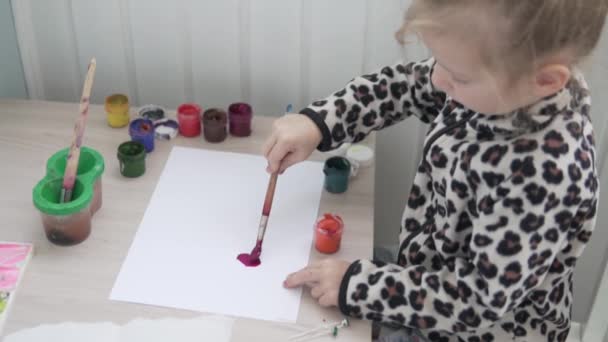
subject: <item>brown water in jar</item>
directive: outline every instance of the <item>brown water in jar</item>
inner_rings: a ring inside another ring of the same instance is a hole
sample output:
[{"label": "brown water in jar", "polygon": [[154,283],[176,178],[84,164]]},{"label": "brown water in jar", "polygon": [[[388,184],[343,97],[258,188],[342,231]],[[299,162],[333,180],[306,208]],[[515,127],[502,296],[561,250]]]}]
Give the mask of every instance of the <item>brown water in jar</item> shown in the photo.
[{"label": "brown water in jar", "polygon": [[99,179],[95,182],[93,192],[94,190],[92,201],[90,205],[91,209],[91,216],[92,216],[101,208],[102,204],[102,184],[101,177],[99,177]]},{"label": "brown water in jar", "polygon": [[82,242],[90,235],[91,229],[91,208],[88,207],[75,214],[62,216],[52,215],[41,213],[44,230],[49,241],[58,245],[65,246],[71,246]]}]

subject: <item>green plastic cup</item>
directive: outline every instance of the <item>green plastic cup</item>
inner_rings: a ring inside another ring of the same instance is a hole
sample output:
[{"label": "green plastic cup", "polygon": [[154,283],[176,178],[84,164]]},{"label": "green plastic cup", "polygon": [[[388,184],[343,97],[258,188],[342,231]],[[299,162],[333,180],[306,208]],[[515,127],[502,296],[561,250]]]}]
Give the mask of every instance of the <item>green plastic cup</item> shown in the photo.
[{"label": "green plastic cup", "polygon": [[[85,184],[89,182],[93,184],[94,190],[94,195],[91,206],[92,214],[96,213],[102,206],[102,175],[105,169],[104,157],[97,151],[91,148],[83,146],[81,148],[77,172],[77,177],[81,178]],[[63,177],[67,162],[67,156],[69,152],[69,147],[59,151],[49,158],[47,162],[47,177]]]},{"label": "green plastic cup", "polygon": [[56,245],[67,246],[74,245],[83,242],[90,235],[91,229],[91,205],[93,197],[93,187],[89,185],[85,186],[79,178],[76,179],[71,202],[60,203],[61,190],[63,185],[63,177],[53,178],[46,177],[36,185],[33,191],[34,205],[40,211],[44,229],[47,239]]},{"label": "green plastic cup", "polygon": [[91,218],[100,208],[102,204],[102,186],[101,179],[105,166],[103,157],[96,151],[87,147],[81,147],[77,173],[71,201],[62,204],[60,198],[69,149],[64,149],[57,152],[47,160],[45,177],[37,183],[33,190],[33,201],[35,206],[40,212],[45,233],[50,242],[58,245],[67,246],[82,243],[91,233]]}]

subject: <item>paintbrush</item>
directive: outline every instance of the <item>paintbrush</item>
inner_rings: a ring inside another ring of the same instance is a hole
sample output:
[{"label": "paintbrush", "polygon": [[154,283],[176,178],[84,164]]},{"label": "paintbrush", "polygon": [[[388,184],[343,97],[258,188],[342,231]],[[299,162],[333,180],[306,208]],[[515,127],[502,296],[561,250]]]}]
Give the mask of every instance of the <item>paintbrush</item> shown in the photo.
[{"label": "paintbrush", "polygon": [[72,141],[67,159],[62,188],[60,198],[60,202],[63,203],[71,201],[80,155],[80,148],[82,144],[90,100],[90,96],[96,68],[96,60],[94,57],[90,62],[84,84],[79,108],[80,114],[76,122],[74,130],[74,136]]},{"label": "paintbrush", "polygon": [[272,205],[278,177],[278,172],[276,172],[271,174],[266,194],[261,218],[260,223],[258,230],[256,245],[251,253],[254,258],[259,258],[261,251],[263,241],[266,230],[267,224],[271,209]]},{"label": "paintbrush", "polygon": [[264,203],[255,246],[249,254],[243,253],[238,255],[237,259],[242,262],[245,266],[252,267],[258,266],[261,262],[260,258],[262,250],[262,246],[271,209],[276,186],[278,176],[278,172],[276,172],[271,174],[266,194]]},{"label": "paintbrush", "polygon": [[[260,258],[262,250],[262,246],[272,205],[278,177],[278,171],[271,174],[267,189],[263,208],[256,241],[256,244],[250,254],[244,253],[238,255],[237,259],[247,266],[258,266],[261,262]],[[293,109],[291,104],[287,106],[286,112],[288,113]]]}]

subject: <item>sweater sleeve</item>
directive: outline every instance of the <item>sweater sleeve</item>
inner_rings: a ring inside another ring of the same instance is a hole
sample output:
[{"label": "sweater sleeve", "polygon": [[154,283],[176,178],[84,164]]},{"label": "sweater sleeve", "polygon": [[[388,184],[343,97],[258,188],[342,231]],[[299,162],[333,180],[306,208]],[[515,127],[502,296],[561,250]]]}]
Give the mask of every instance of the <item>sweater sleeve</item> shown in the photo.
[{"label": "sweater sleeve", "polygon": [[424,61],[405,65],[399,64],[382,68],[379,72],[361,76],[352,80],[342,89],[322,100],[317,101],[302,110],[301,114],[308,116],[321,130],[323,137],[318,149],[322,151],[327,151],[338,147],[344,142],[358,142],[362,140],[372,131],[387,127],[410,116],[415,115],[426,123],[433,122],[446,98],[445,94],[434,89],[431,83],[431,75],[435,62],[433,58]]},{"label": "sweater sleeve", "polygon": [[[471,331],[488,327],[519,305],[549,276],[554,278],[575,263],[578,256],[564,252],[587,242],[595,220],[597,204],[597,175],[591,167],[585,168],[585,159],[554,160],[546,155],[540,153],[535,155],[518,155],[509,160],[510,176],[496,186],[487,185],[478,177],[476,196],[470,209],[472,235],[468,256],[447,259],[432,269],[420,265],[404,267],[361,260],[354,262],[343,279],[339,297],[339,307],[344,314],[367,319],[400,324],[421,329],[439,329],[452,332]],[[440,232],[433,235],[436,241],[448,242]],[[560,296],[552,291],[546,297]],[[563,170],[557,165],[568,165]]]}]

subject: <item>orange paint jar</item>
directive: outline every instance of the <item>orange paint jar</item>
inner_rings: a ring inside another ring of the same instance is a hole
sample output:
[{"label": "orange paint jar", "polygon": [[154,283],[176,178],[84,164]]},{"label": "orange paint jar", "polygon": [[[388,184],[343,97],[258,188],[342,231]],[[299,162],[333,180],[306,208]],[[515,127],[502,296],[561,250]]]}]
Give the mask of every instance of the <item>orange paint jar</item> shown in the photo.
[{"label": "orange paint jar", "polygon": [[326,254],[332,254],[338,251],[340,247],[341,240],[344,224],[340,216],[326,213],[317,220],[315,227],[315,248],[320,252]]}]

